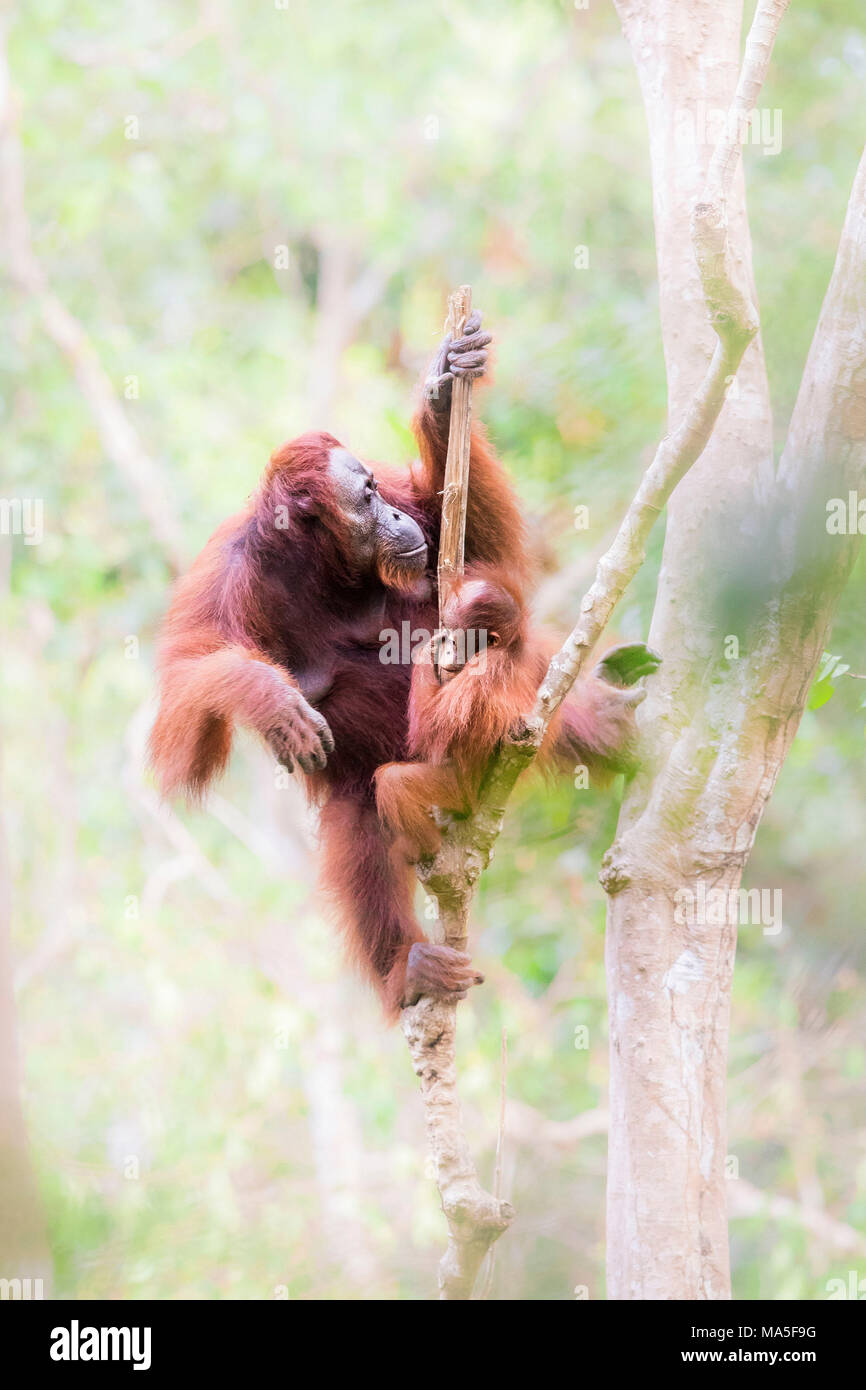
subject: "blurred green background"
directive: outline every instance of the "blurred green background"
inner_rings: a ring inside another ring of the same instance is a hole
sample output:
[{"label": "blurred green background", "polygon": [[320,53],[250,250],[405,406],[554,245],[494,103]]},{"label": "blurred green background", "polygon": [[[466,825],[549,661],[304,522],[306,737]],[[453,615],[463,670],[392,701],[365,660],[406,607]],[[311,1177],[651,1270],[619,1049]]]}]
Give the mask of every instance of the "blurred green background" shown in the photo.
[{"label": "blurred green background", "polygon": [[[440,334],[447,291],[467,280],[497,339],[495,380],[479,406],[528,506],[547,558],[538,611],[565,626],[666,422],[645,127],[635,75],[611,4],[580,11],[561,0],[288,3],[41,3],[13,8],[8,47],[33,248],[53,290],[85,331],[155,473],[190,560],[219,521],[242,504],[275,444],[310,427],[330,427],[363,457],[409,460],[412,384]],[[268,757],[248,738],[208,810],[160,807],[140,762],[152,708],[154,639],[171,583],[163,541],[143,514],[141,493],[115,464],[85,392],[45,328],[38,301],[5,276],[2,282],[3,495],[45,499],[44,543],[2,542],[2,747],[26,1109],[62,1296],[81,1298],[429,1298],[445,1229],[425,1155],[422,1109],[400,1030],[383,1030],[375,1001],[343,971],[336,939],[312,895],[316,859],[299,797],[276,788]],[[841,605],[831,650],[851,667],[805,718],[759,835],[745,885],[782,887],[786,926],[777,937],[742,928],[731,1029],[730,1136],[734,1296],[826,1298],[826,1280],[866,1266],[866,960],[863,949],[865,632],[862,564]],[[617,799],[573,788],[521,786],[475,908],[473,951],[488,980],[461,1011],[459,1054],[469,1136],[484,1179],[490,1179],[498,1120],[500,1031],[507,1030],[512,1108],[503,1173],[519,1219],[498,1247],[492,1298],[602,1298],[607,1051],[602,896],[595,874],[616,825]],[[866,29],[858,0],[793,5],[783,24],[764,101],[784,114],[781,153],[745,152],[756,270],[780,446],[830,270],[865,127]],[[616,636],[635,638],[649,630],[662,528],[647,565],[615,617]],[[575,504],[590,505],[590,530],[573,529]]]}]

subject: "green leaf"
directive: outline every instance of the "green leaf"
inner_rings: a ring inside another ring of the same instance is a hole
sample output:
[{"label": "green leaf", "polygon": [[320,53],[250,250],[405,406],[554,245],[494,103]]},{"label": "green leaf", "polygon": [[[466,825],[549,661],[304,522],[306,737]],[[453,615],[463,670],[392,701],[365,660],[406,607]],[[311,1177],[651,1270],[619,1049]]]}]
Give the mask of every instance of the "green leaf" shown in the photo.
[{"label": "green leaf", "polygon": [[814,710],[819,709],[831,699],[835,692],[835,688],[828,680],[818,680],[814,685],[808,701],[807,709]]}]

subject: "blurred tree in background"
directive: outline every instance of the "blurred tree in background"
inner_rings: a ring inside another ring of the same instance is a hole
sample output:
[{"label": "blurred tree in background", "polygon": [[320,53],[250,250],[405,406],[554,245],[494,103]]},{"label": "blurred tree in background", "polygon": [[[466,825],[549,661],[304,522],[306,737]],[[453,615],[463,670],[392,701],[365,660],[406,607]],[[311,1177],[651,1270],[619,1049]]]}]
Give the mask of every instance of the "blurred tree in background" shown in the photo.
[{"label": "blurred tree in background", "polygon": [[[52,290],[86,336],[169,504],[189,559],[252,488],[273,446],[309,427],[329,427],[364,458],[410,459],[410,390],[440,331],[447,290],[467,280],[498,341],[495,383],[478,404],[529,508],[545,557],[539,615],[566,623],[665,423],[645,125],[632,64],[610,5],[579,12],[562,0],[369,6],[347,0],[250,8],[232,0],[123,6],[48,1],[14,11],[7,42],[32,248]],[[298,795],[278,787],[266,754],[243,740],[224,787],[204,811],[161,807],[140,768],[153,684],[153,641],[172,573],[164,541],[109,446],[104,424],[33,295],[10,275],[2,281],[3,496],[44,499],[44,541],[0,538],[4,787],[27,1115],[62,1297],[427,1298],[443,1236],[416,1089],[399,1031],[383,1031],[374,1000],[349,978],[312,892],[316,858]],[[762,826],[746,882],[783,888],[786,925],[776,937],[742,929],[732,1018],[729,1146],[740,1177],[731,1183],[734,1296],[818,1298],[866,1252],[866,959],[862,945],[866,640],[862,563],[840,606],[832,650],[850,669],[817,690]],[[475,955],[489,982],[461,1012],[461,1057],[472,1147],[489,1174],[498,1105],[500,1029],[508,1030],[510,1060],[505,1185],[520,1217],[498,1252],[493,1297],[568,1299],[577,1285],[603,1297],[606,1035],[600,858],[616,826],[616,801],[564,782],[520,786],[475,909]],[[856,0],[792,8],[763,99],[785,117],[780,153],[745,152],[763,333],[781,441],[834,257],[863,127],[866,32]],[[646,634],[662,533],[614,624],[623,639]],[[577,505],[589,506],[589,529],[574,527]]]}]

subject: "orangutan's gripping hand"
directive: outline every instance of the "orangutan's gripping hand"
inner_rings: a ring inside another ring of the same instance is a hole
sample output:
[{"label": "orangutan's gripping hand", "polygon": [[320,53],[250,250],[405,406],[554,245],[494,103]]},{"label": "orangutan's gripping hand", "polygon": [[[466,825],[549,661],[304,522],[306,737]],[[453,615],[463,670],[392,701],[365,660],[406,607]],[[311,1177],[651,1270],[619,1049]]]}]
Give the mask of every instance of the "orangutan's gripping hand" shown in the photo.
[{"label": "orangutan's gripping hand", "polygon": [[465,322],[462,334],[456,339],[445,336],[431,365],[425,384],[426,397],[438,408],[450,406],[451,381],[461,377],[472,380],[483,377],[487,367],[488,355],[486,349],[493,337],[481,329],[482,316],[479,311],[474,311]]}]

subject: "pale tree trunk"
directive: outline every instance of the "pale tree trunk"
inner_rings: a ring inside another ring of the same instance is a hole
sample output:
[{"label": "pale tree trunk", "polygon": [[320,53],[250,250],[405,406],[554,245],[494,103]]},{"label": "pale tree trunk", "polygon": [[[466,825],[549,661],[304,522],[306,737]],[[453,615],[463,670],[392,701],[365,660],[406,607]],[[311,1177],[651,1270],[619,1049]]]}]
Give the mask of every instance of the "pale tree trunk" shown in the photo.
[{"label": "pale tree trunk", "polygon": [[[856,536],[827,536],[825,502],[862,482],[866,460],[866,349],[862,300],[866,273],[866,174],[860,166],[833,280],[809,358],[782,461],[774,468],[767,384],[759,338],[749,348],[711,442],[670,500],[662,569],[650,640],[665,662],[639,715],[649,761],[626,795],[616,839],[601,875],[609,896],[607,953],[611,1052],[608,1206],[608,1296],[617,1299],[718,1299],[730,1296],[725,1180],[727,1035],[738,913],[703,922],[701,891],[737,889],[765,806],[797,727],[830,627],[835,602],[856,555]],[[702,144],[699,131],[732,100],[740,54],[742,0],[617,0],[640,80],[649,126],[662,322],[672,424],[677,422],[705,368],[713,342],[689,237],[692,206],[701,193],[712,153],[713,126]],[[728,204],[731,243],[744,286],[753,284],[742,175],[737,174]],[[691,119],[700,137],[692,145],[682,137]]]},{"label": "pale tree trunk", "polygon": [[[41,1203],[31,1160],[27,1128],[22,1104],[20,1064],[14,1000],[11,931],[11,887],[6,838],[2,769],[0,764],[0,1279],[22,1281],[16,1292],[19,1296],[49,1297],[52,1289],[53,1268],[44,1225]],[[11,541],[0,539],[0,600],[7,599],[11,565]]]},{"label": "pale tree trunk", "polygon": [[36,1182],[31,1163],[28,1139],[21,1099],[21,1083],[13,995],[10,931],[10,898],[8,866],[0,798],[0,1278],[21,1283],[13,1286],[12,1297],[49,1297],[51,1289],[52,1269]]},{"label": "pale tree trunk", "polygon": [[319,265],[317,298],[313,339],[310,356],[306,405],[314,428],[326,430],[335,428],[334,415],[339,389],[343,357],[351,339],[353,328],[349,321],[349,302],[352,280],[352,258],[349,246],[344,242],[323,234],[319,243]]}]

